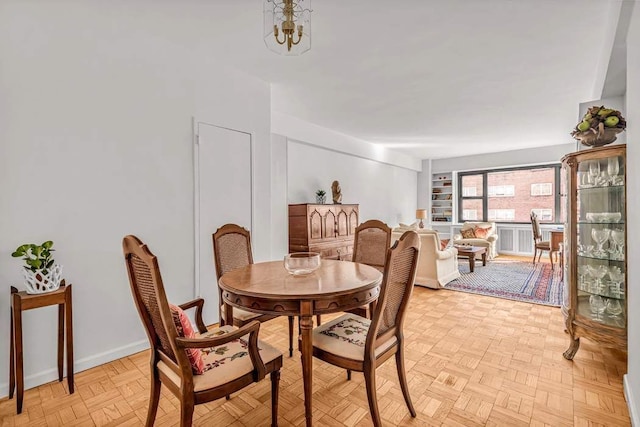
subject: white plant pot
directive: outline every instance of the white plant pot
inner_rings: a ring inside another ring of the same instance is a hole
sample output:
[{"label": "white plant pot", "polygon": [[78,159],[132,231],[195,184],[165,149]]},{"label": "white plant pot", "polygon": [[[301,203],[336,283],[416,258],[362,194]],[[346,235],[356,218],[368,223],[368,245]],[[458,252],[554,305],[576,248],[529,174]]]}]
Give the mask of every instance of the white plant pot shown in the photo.
[{"label": "white plant pot", "polygon": [[29,294],[41,294],[57,290],[60,286],[62,279],[62,266],[57,264],[48,270],[48,274],[43,274],[41,270],[32,271],[23,268],[23,272],[25,280],[26,292]]}]

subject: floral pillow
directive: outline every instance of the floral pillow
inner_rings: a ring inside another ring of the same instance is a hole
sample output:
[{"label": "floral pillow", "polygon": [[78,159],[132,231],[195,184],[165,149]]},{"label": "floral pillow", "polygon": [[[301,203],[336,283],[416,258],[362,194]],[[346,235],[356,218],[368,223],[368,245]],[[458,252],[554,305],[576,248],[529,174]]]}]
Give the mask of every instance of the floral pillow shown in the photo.
[{"label": "floral pillow", "polygon": [[442,239],[440,243],[441,243],[441,250],[445,250],[447,247],[450,239]]},{"label": "floral pillow", "polygon": [[[178,336],[188,338],[195,338],[196,336],[195,332],[188,317],[181,308],[170,303],[169,305],[176,328],[178,332]],[[196,348],[188,348],[190,349],[185,349],[185,351],[189,360],[194,374],[202,374],[205,372],[205,368],[201,350]]]},{"label": "floral pillow", "polygon": [[473,229],[476,238],[480,238],[485,239],[487,238],[491,229],[491,227],[484,228],[478,226]]},{"label": "floral pillow", "polygon": [[474,232],[474,228],[466,228],[468,229],[463,229],[461,230],[461,234],[463,238],[475,238],[476,236]]}]

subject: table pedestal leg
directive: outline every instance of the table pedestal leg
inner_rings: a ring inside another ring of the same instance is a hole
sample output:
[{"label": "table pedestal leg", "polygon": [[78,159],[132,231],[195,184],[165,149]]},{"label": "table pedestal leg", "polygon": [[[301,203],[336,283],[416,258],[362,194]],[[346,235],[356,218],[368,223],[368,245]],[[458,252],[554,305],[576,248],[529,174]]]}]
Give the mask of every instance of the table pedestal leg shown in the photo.
[{"label": "table pedestal leg", "polygon": [[475,264],[475,254],[471,254],[469,257],[469,260],[470,272],[474,272]]},{"label": "table pedestal leg", "polygon": [[303,376],[305,403],[305,411],[306,425],[311,427],[312,423],[312,359],[313,355],[312,334],[313,325],[312,314],[312,307],[310,301],[303,301],[301,304],[300,326],[302,338],[301,343],[301,357]]}]

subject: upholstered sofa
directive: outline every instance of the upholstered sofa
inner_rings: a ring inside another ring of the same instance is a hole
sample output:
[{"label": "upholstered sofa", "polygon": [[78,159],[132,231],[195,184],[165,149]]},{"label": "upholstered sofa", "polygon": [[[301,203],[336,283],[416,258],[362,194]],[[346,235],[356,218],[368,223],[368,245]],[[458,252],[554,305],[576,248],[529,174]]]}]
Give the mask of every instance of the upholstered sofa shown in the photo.
[{"label": "upholstered sofa", "polygon": [[[465,245],[485,247],[487,248],[487,255],[488,259],[494,259],[497,255],[497,243],[498,237],[495,222],[479,222],[467,221],[462,226],[459,234],[455,234],[453,237],[453,241],[454,245]],[[476,234],[476,229],[481,229],[481,231]]]},{"label": "upholstered sofa", "polygon": [[400,227],[392,230],[391,242],[392,244],[401,237],[404,232],[408,230],[412,230],[418,232],[421,244],[416,277],[415,284],[435,289],[441,288],[449,282],[461,276],[458,267],[457,249],[452,247],[441,251],[441,243],[437,231],[425,229],[419,229]]}]

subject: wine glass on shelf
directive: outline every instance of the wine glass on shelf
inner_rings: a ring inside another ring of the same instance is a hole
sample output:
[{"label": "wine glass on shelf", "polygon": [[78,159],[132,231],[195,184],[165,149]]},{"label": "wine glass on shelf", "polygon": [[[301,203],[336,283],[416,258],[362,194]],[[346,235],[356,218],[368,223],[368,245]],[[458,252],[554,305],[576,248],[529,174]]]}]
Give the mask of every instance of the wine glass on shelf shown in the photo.
[{"label": "wine glass on shelf", "polygon": [[596,256],[602,256],[606,254],[603,249],[603,245],[609,238],[611,230],[606,228],[602,229],[592,228],[592,239],[597,243],[598,247],[595,253]]},{"label": "wine glass on shelf", "polygon": [[616,156],[608,158],[607,167],[607,171],[611,185],[615,185],[617,181],[617,178],[619,174],[619,166],[618,157]]},{"label": "wine glass on shelf", "polygon": [[581,285],[581,289],[586,290],[588,287],[588,282],[587,278],[590,274],[590,270],[588,265],[585,264],[578,266],[579,284]]},{"label": "wine glass on shelf", "polygon": [[591,310],[596,316],[591,318],[598,322],[604,322],[600,318],[600,314],[604,312],[605,308],[605,302],[603,298],[599,295],[591,295],[589,298],[589,302]]},{"label": "wine glass on shelf", "polygon": [[625,238],[624,231],[622,230],[611,230],[611,237],[614,242],[615,242],[617,249],[617,259],[624,259],[624,248]]},{"label": "wine glass on shelf", "polygon": [[611,316],[615,318],[619,318],[623,311],[622,305],[618,299],[611,298],[607,300],[606,305],[606,312],[610,314]]},{"label": "wine glass on shelf", "polygon": [[621,271],[620,267],[612,266],[609,270],[609,277],[611,282],[610,286],[610,290],[611,294],[617,297],[621,297],[623,294],[623,287],[622,283],[624,282],[625,274]]},{"label": "wine glass on shelf", "polygon": [[594,281],[593,288],[594,292],[602,292],[603,286],[602,279],[606,276],[609,271],[608,267],[604,265],[599,265],[595,267],[593,266],[589,266],[590,275],[595,278],[595,283]]},{"label": "wine glass on shelf", "polygon": [[597,185],[599,176],[600,176],[600,164],[598,160],[593,160],[589,162],[589,172],[590,182],[595,185]]}]

